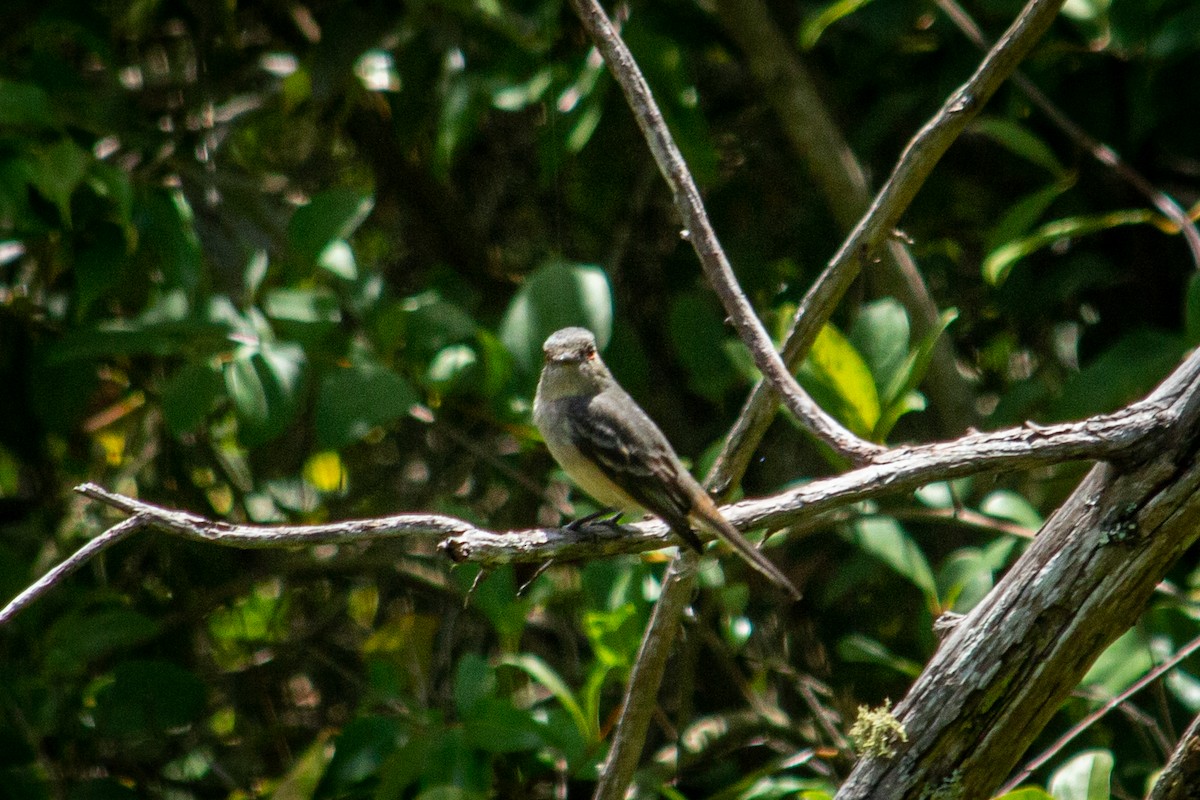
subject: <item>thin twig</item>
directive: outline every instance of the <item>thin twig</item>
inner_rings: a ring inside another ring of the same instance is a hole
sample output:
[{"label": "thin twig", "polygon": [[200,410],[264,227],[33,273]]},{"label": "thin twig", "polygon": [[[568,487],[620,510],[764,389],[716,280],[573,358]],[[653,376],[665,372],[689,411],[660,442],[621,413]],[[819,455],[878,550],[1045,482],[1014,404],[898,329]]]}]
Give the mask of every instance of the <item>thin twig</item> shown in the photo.
[{"label": "thin twig", "polygon": [[607,759],[601,767],[593,800],[616,800],[623,797],[632,780],[643,749],[658,690],[682,615],[690,599],[695,583],[699,556],[689,549],[673,560],[667,571],[660,597],[654,608],[629,678],[630,689],[623,699],[620,716]]},{"label": "thin twig", "polygon": [[732,268],[709,221],[697,187],[652,95],[649,87],[621,38],[596,0],[571,0],[578,16],[622,89],[663,176],[670,187],[688,239],[695,250],[709,280],[758,368],[783,399],[790,411],[814,434],[851,463],[864,463],[884,449],[856,436],[818,406],[797,382],[777,352],[753,307],[738,284]]},{"label": "thin twig", "polygon": [[89,541],[73,554],[50,570],[27,588],[0,610],[0,627],[6,623],[24,608],[43,595],[100,553],[146,526],[146,520],[138,514],[120,522]]},{"label": "thin twig", "polygon": [[1200,648],[1200,636],[1192,640],[1164,663],[1153,669],[1125,690],[1118,694],[1074,725],[1049,747],[1038,756],[1029,762],[1011,779],[997,793],[1002,795],[1013,790],[1037,769],[1056,756],[1061,750],[1081,733],[1131,697],[1172,669]]},{"label": "thin twig", "polygon": [[[1195,267],[1200,270],[1200,233],[1186,211],[1168,194],[1154,186],[1148,179],[1122,158],[1114,148],[1096,139],[1076,123],[1019,70],[1012,75],[1013,82],[1052,123],[1097,161],[1108,167],[1140,193],[1161,213],[1180,229]],[[988,44],[981,30],[965,9],[954,0],[937,0],[938,6],[964,35],[978,47],[987,50]]]}]

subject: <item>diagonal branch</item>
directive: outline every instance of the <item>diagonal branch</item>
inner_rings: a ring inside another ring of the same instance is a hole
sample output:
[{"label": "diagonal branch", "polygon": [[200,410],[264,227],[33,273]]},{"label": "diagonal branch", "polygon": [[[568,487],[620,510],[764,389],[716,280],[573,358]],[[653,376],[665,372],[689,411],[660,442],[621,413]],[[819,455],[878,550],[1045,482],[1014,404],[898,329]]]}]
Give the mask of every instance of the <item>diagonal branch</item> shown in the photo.
[{"label": "diagonal branch", "polygon": [[[863,169],[824,100],[815,79],[794,47],[772,18],[764,0],[717,0],[714,7],[723,27],[740,48],[746,67],[773,111],[784,136],[809,175],[844,235],[854,228],[870,204],[870,188]],[[895,297],[906,307],[915,338],[922,338],[941,324],[938,309],[905,243],[893,238],[879,251],[880,263],[871,271],[869,284],[875,297]],[[974,391],[955,363],[955,353],[948,337],[938,337],[924,383],[930,398],[929,411],[939,419],[941,436],[954,436],[966,429],[977,416],[973,405]],[[821,310],[825,319],[833,308]]]},{"label": "diagonal branch", "polygon": [[883,449],[854,435],[819,407],[798,383],[775,349],[753,307],[738,284],[732,268],[709,221],[697,187],[652,95],[649,87],[621,38],[596,0],[572,0],[576,12],[622,89],[663,176],[670,187],[685,228],[685,234],[695,250],[709,280],[758,368],[783,399],[791,412],[813,433],[851,463],[863,463]]},{"label": "diagonal branch", "polygon": [[[872,201],[871,206],[799,304],[784,342],[783,357],[788,365],[798,365],[811,346],[827,318],[865,264],[870,262],[939,160],[1035,44],[1055,18],[1064,0],[1031,0],[981,63],[974,74],[946,100],[942,107],[910,141],[883,187]],[[749,398],[716,463],[724,479],[713,484],[722,494],[744,473],[755,448],[773,418],[778,400],[772,386],[761,381]]]}]

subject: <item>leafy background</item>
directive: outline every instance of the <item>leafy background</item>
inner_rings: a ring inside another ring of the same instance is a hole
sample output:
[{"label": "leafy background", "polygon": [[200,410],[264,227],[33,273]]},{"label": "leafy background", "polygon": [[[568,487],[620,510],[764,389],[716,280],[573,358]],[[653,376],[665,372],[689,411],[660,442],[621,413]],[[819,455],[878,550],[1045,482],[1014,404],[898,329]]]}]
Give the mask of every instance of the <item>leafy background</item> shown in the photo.
[{"label": "leafy background", "polygon": [[[541,338],[563,324],[589,323],[619,377],[701,472],[757,376],[704,283],[655,168],[616,89],[565,5],[555,0],[411,3],[7,2],[0,42],[0,551],[0,586],[7,598],[115,520],[69,490],[87,479],[165,505],[232,520],[318,522],[420,509],[453,514],[496,529],[555,523],[592,509],[555,468],[528,421]],[[511,569],[475,581],[472,567],[451,567],[428,540],[248,553],[147,535],[114,549],[0,631],[0,798],[400,798],[547,797],[588,793],[665,559],[628,557],[552,568],[521,598]],[[734,560],[709,558],[650,745],[657,754],[687,742],[679,769],[650,761],[639,777],[645,796],[763,798],[831,794],[850,762],[844,739],[859,707],[898,698],[934,648],[933,617],[975,604],[1082,472],[1069,465],[1032,474],[987,475],[861,506],[770,543],[807,599],[787,609]],[[1006,88],[942,162],[902,223],[959,357],[979,427],[1069,419],[1116,408],[1142,394],[1200,339],[1200,296],[1180,237],[1130,188]],[[694,172],[744,288],[775,332],[843,236],[723,26],[701,3],[635,1],[623,29]],[[1072,118],[1186,203],[1196,201],[1200,162],[1195,135],[1200,16],[1188,0],[1072,0],[1025,70]],[[933,3],[902,2],[777,4],[770,11],[817,78],[826,103],[876,184],[905,142],[980,58]],[[890,442],[953,436],[920,391],[933,339],[910,334],[909,315],[866,274],[822,334],[800,377],[825,407],[859,434]],[[1138,797],[1200,702],[1192,659],[1089,730],[1033,778],[1057,797]],[[1194,557],[1178,565],[1139,625],[1111,648],[1029,755],[1198,635]],[[782,416],[762,444],[741,489],[763,495],[836,468]],[[986,31],[1000,32],[1019,8],[1006,0],[980,0],[969,7]]]}]

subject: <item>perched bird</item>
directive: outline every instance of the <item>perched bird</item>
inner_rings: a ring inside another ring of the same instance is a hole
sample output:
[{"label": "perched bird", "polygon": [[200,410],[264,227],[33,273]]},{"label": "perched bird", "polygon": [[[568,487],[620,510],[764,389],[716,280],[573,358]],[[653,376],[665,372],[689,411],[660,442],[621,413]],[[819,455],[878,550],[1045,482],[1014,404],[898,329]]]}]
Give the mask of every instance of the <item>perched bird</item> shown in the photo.
[{"label": "perched bird", "polygon": [[797,599],[801,596],[785,575],[724,518],[712,499],[683,465],[663,433],[627,392],[622,389],[599,356],[593,334],[584,328],[568,327],[553,333],[544,344],[544,364],[535,396],[533,418],[554,458],[574,482],[599,502],[618,511],[649,511],[664,520],[675,534],[699,553],[703,546],[692,525],[710,532],[727,543],[751,566]]}]

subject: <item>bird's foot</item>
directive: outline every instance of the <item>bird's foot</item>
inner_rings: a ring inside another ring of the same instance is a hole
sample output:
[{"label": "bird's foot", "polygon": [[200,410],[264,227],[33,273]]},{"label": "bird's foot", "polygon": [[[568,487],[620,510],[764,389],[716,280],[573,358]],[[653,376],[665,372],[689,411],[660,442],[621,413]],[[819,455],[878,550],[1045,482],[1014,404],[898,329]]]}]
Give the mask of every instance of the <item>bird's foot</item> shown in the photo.
[{"label": "bird's foot", "polygon": [[582,534],[588,527],[599,526],[609,528],[619,527],[620,520],[623,515],[623,511],[605,508],[572,521],[565,525],[564,529]]}]

